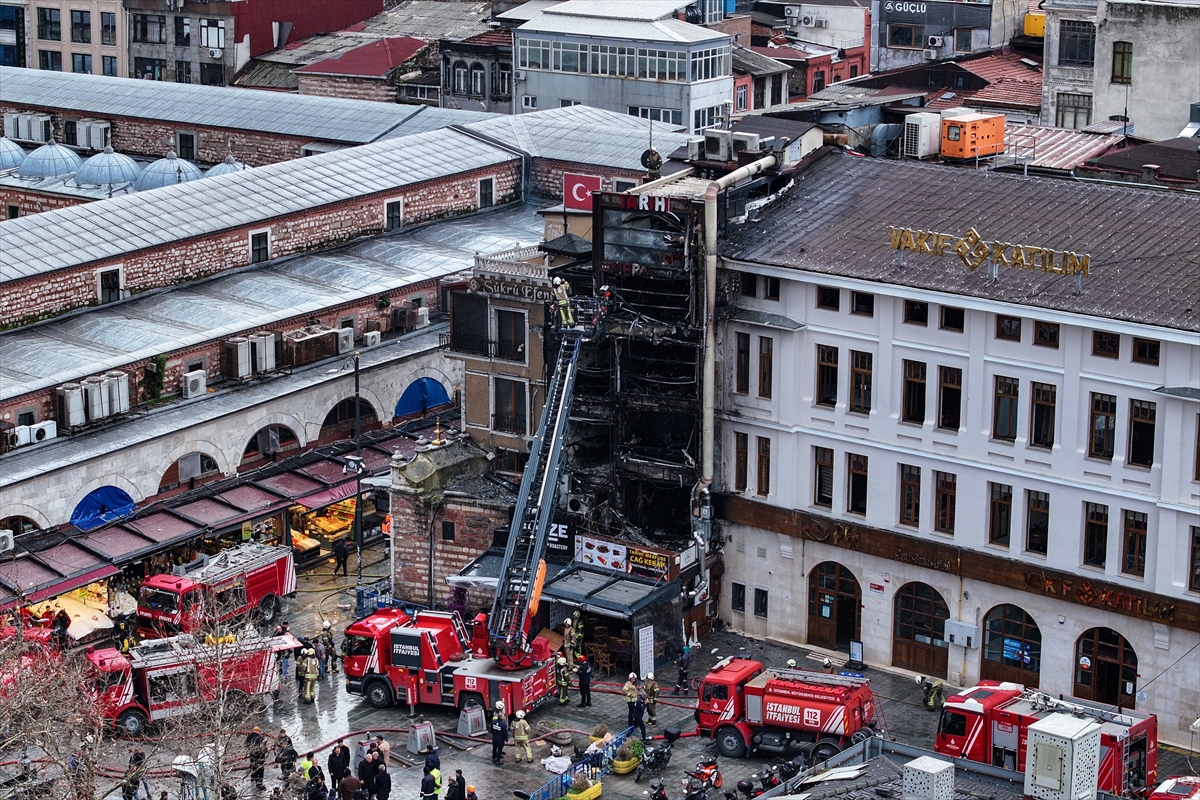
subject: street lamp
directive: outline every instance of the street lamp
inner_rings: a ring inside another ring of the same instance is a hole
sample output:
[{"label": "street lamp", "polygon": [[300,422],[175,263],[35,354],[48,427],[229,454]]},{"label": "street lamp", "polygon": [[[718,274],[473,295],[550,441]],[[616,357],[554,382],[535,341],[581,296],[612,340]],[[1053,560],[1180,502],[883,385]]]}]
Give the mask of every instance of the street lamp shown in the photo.
[{"label": "street lamp", "polygon": [[360,371],[360,352],[356,349],[353,356],[354,378],[354,427],[353,432],[355,447],[355,456],[345,456],[346,463],[343,468],[343,474],[349,474],[352,470],[355,474],[356,492],[356,505],[352,532],[354,537],[357,558],[356,579],[356,589],[362,589],[362,550],[363,542],[362,519],[362,501],[361,480],[364,469],[361,446],[361,418]]}]

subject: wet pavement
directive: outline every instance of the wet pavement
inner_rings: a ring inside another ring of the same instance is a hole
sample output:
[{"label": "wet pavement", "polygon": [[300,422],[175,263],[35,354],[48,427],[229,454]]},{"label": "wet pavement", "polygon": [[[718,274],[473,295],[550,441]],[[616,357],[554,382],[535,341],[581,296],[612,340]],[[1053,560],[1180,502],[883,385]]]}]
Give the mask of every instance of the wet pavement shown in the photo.
[{"label": "wet pavement", "polygon": [[[324,767],[330,746],[343,737],[351,745],[382,732],[392,745],[393,799],[410,800],[418,796],[423,757],[406,753],[407,729],[414,719],[431,721],[438,732],[439,749],[445,781],[459,768],[482,800],[513,797],[513,790],[533,791],[552,777],[539,762],[549,755],[550,743],[534,741],[535,764],[515,764],[511,743],[502,766],[490,764],[490,742],[464,740],[443,734],[457,729],[457,714],[451,709],[421,707],[419,717],[411,718],[407,708],[374,709],[360,697],[347,694],[340,676],[328,675],[320,681],[314,704],[298,703],[296,682],[285,679],[279,700],[271,703],[257,723],[269,734],[286,729],[300,754],[317,750],[316,762]],[[297,597],[285,602],[283,617],[297,636],[317,634],[326,618],[339,633],[353,618],[353,579],[333,578],[328,564],[301,573]],[[889,738],[931,749],[938,716],[921,708],[921,692],[911,672],[867,669]],[[825,655],[841,666],[847,656],[782,642],[749,639],[731,630],[711,633],[693,654],[691,676],[703,676],[710,666],[726,656],[744,656],[777,666],[794,657],[802,667],[818,668]],[[529,716],[533,726],[545,721],[578,732],[575,740],[587,744],[586,736],[599,721],[618,731],[623,728],[627,709],[620,691],[624,676],[598,677],[593,683],[593,706],[579,709],[577,693],[572,689],[570,706],[546,705]],[[662,775],[671,798],[678,797],[682,775],[702,758],[718,756],[713,742],[688,735],[695,730],[693,715],[695,697],[674,697],[667,690],[660,705],[657,725],[648,727],[652,736],[673,725],[686,734],[676,745],[671,765]],[[635,784],[632,776],[608,775],[603,781],[603,797],[645,800],[650,780]],[[725,789],[733,790],[738,780],[748,777],[775,759],[720,759]],[[1185,753],[1161,748],[1159,776],[1189,773]],[[379,545],[364,552],[364,581],[382,576],[388,562]],[[155,795],[164,788],[177,797],[178,780],[151,780]],[[658,675],[660,685],[671,687],[677,676],[673,667]],[[245,781],[237,787],[241,796],[251,798],[262,796]],[[279,783],[279,770],[268,768],[268,791]],[[155,762],[169,763],[169,756],[160,755]]]}]

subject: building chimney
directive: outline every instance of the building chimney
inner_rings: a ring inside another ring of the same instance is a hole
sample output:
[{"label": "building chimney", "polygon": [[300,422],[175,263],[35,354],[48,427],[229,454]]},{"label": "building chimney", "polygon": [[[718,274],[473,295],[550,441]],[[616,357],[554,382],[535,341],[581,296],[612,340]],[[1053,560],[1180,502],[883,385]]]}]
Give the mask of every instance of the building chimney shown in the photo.
[{"label": "building chimney", "polygon": [[924,756],[903,764],[903,800],[954,800],[954,764],[950,762],[927,756]]},{"label": "building chimney", "polygon": [[1153,164],[1144,164],[1142,167],[1142,182],[1147,183],[1155,183],[1157,180],[1157,172],[1161,166]]}]

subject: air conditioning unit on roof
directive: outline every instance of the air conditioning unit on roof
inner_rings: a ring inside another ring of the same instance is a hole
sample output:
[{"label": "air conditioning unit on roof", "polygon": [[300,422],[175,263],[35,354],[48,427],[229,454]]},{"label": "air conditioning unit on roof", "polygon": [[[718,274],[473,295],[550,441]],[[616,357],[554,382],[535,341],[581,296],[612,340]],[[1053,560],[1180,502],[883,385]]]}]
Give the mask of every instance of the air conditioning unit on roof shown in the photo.
[{"label": "air conditioning unit on roof", "polygon": [[816,19],[814,22],[814,27],[819,28],[828,28],[828,20],[824,19]]},{"label": "air conditioning unit on roof", "polygon": [[355,332],[353,328],[341,328],[337,330],[337,350],[340,355],[351,351],[354,347],[354,334]]},{"label": "air conditioning unit on roof", "polygon": [[936,49],[928,48],[923,50],[923,55],[926,60],[937,60],[939,57],[939,51]]},{"label": "air conditioning unit on roof", "polygon": [[800,23],[802,27],[814,27],[815,23],[815,17],[810,15],[802,17]]},{"label": "air conditioning unit on roof", "polygon": [[29,427],[30,431],[31,442],[39,442],[51,440],[57,437],[57,423],[53,420],[47,420]]},{"label": "air conditioning unit on roof", "polygon": [[785,7],[784,12],[786,17],[795,17],[799,16],[801,10],[800,6],[790,5]]},{"label": "air conditioning unit on roof", "polygon": [[201,396],[205,394],[207,390],[206,379],[206,372],[203,370],[194,370],[183,375],[181,390],[183,397],[189,399]]}]

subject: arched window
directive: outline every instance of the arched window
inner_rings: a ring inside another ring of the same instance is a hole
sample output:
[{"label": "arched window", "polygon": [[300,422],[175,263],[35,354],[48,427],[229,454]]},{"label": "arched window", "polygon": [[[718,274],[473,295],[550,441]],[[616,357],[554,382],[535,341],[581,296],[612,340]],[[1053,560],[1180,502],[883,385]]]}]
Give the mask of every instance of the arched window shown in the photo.
[{"label": "arched window", "polygon": [[209,455],[197,452],[193,452],[184,455],[169,467],[163,475],[160,481],[159,492],[167,491],[195,479],[202,479],[216,474],[219,470],[217,462]]},{"label": "arched window", "polygon": [[468,88],[468,68],[465,61],[456,61],[453,66],[452,70],[453,78],[453,93],[461,95],[467,94]]},{"label": "arched window", "polygon": [[984,679],[1016,682],[1031,687],[1038,687],[1040,679],[1040,665],[1042,642],[1041,632],[1033,618],[1017,605],[1005,604],[994,607],[985,617],[980,677]]},{"label": "arched window", "polygon": [[894,607],[893,665],[938,676],[944,678],[947,666],[948,645],[945,640],[944,625],[949,616],[947,605],[941,595],[932,587],[922,582],[913,582],[905,585],[897,592]]},{"label": "arched window", "polygon": [[470,94],[476,96],[484,96],[486,89],[486,71],[482,64],[476,62],[471,65],[470,72]]},{"label": "arched window", "polygon": [[[355,408],[355,398],[351,397],[343,400],[333,407],[324,420],[319,438],[324,439],[335,437],[352,436],[354,432]],[[377,421],[377,413],[371,404],[364,399],[359,398],[359,415],[360,431],[374,425]]]},{"label": "arched window", "polygon": [[1137,687],[1138,656],[1128,641],[1116,631],[1105,627],[1088,629],[1077,641],[1075,665],[1075,684],[1073,694],[1077,697],[1108,705],[1130,708],[1135,706]]},{"label": "arched window", "polygon": [[295,434],[290,428],[280,425],[270,425],[259,430],[251,437],[243,451],[243,463],[250,460],[267,457],[283,451],[297,448],[300,444]]},{"label": "arched window", "polygon": [[0,520],[0,529],[5,530],[11,530],[15,536],[19,536],[23,534],[31,533],[40,529],[38,525],[31,519],[21,516],[12,516]]}]

